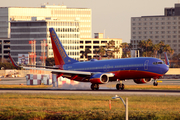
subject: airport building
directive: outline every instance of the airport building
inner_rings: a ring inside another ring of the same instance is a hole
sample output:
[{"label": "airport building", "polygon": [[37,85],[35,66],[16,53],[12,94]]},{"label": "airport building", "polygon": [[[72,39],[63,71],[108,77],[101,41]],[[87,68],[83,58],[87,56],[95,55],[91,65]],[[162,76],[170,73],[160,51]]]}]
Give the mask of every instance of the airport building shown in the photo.
[{"label": "airport building", "polygon": [[46,19],[53,18],[62,21],[79,21],[80,25],[79,24],[80,30],[79,29],[80,34],[80,38],[92,38],[91,35],[91,9],[83,8],[68,8],[67,6],[61,5],[42,5],[41,7],[37,8],[19,7],[0,7],[0,37],[3,38],[10,38],[10,22],[8,21],[30,21],[32,17],[41,17]]},{"label": "airport building", "polygon": [[[42,60],[42,52],[44,52],[46,57],[54,57],[51,42],[49,30],[52,26],[55,30],[65,49],[68,55],[73,58],[77,60],[79,60],[80,56],[80,49],[79,51],[80,45],[80,25],[79,21],[70,21],[72,20],[67,21],[61,20],[57,20],[53,18],[49,18],[46,20],[38,20],[38,18],[34,17],[33,17],[31,21],[12,21],[11,24],[11,39],[10,37],[11,44],[10,42],[11,51],[10,51],[13,58],[17,63],[18,59],[18,54],[28,54],[30,55],[35,49],[36,57],[36,64],[40,64]],[[44,50],[45,51],[42,51],[42,41],[46,41],[47,45]],[[35,40],[36,41],[35,48],[32,48],[32,44],[30,44],[30,41],[34,41]]]},{"label": "airport building", "polygon": [[[122,48],[120,46],[122,43],[122,39],[112,38],[103,38],[103,33],[95,33],[94,36],[94,38],[81,38],[80,41],[80,61],[86,61],[87,59],[89,60],[94,58],[97,59],[97,54],[99,58],[99,54],[96,53],[95,50],[98,50],[101,46],[105,48],[108,45],[106,44],[113,40],[115,44],[114,43],[114,47],[118,47],[119,48],[119,52],[114,52],[114,58],[121,58],[122,54]],[[82,55],[82,52],[86,52],[85,51],[87,47],[91,52],[92,53],[88,53],[88,58],[84,58],[86,57]]]},{"label": "airport building", "polygon": [[180,11],[180,4],[175,4],[175,7],[173,8],[165,8],[164,11],[164,15],[154,16],[147,16],[135,17],[131,17],[131,39],[132,49],[136,50],[138,47],[138,43],[142,40],[146,40],[151,39],[153,42],[155,44],[160,43],[158,42],[162,41],[166,44],[169,44],[174,51],[175,54],[179,54],[180,52]]}]

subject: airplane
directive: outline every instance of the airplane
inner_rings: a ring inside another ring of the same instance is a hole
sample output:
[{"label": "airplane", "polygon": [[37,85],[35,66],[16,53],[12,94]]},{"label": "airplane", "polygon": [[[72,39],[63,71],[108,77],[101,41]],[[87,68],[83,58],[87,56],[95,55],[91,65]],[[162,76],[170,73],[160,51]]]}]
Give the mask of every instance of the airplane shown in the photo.
[{"label": "airplane", "polygon": [[[99,84],[103,84],[114,81],[118,81],[121,82],[117,84],[116,87],[117,90],[124,90],[125,86],[122,82],[122,81],[127,80],[131,80],[133,79],[135,83],[140,84],[147,83],[154,79],[154,81],[153,85],[156,86],[158,85],[157,79],[161,78],[169,69],[169,63],[166,52],[165,55],[165,60],[166,64],[161,60],[156,58],[150,57],[127,58],[116,59],[104,60],[99,60],[93,59],[89,61],[80,62],[76,60],[69,57],[66,52],[63,46],[54,29],[53,28],[49,28],[49,29],[51,40],[54,56],[55,63],[55,67],[45,68],[41,68],[27,67],[23,66],[24,69],[31,69],[42,70],[51,71],[52,73],[57,75],[57,78],[61,76],[64,77],[69,78],[69,79],[81,82],[90,82],[91,84],[91,89],[94,90],[99,90]],[[14,66],[18,66],[17,65],[14,61],[10,55],[10,58]]]}]

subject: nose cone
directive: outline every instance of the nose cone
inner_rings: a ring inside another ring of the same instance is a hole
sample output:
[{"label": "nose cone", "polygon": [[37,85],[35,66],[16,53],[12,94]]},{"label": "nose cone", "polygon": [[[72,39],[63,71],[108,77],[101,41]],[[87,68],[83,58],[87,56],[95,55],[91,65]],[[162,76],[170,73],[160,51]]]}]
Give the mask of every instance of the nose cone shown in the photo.
[{"label": "nose cone", "polygon": [[167,71],[168,73],[169,67],[170,66],[165,65],[164,64],[162,71],[162,72],[164,75]]}]

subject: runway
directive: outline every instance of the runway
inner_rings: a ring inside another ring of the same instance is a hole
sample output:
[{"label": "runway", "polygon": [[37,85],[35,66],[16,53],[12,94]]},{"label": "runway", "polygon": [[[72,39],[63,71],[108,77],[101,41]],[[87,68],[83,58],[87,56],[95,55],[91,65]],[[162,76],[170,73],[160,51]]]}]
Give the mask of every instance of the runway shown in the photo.
[{"label": "runway", "polygon": [[180,96],[180,90],[126,90],[120,91],[109,89],[102,89],[97,91],[87,90],[73,90],[57,89],[27,89],[6,89],[0,88],[0,93],[15,93],[32,94],[94,94],[101,95],[99,94],[106,95],[165,95]]},{"label": "runway", "polygon": [[[108,88],[100,87],[100,90],[96,91],[92,91],[89,86],[90,86],[90,83],[80,83],[78,86],[74,87],[73,88],[70,84],[69,86],[64,86],[60,88],[56,88],[40,89],[25,89],[27,88],[21,89],[6,89],[0,88],[0,93],[11,93],[36,94],[94,94],[101,95],[99,94],[108,95],[175,95],[180,96],[180,90],[128,90],[118,91],[114,88]],[[2,78],[0,82],[0,84],[16,85],[22,84],[26,85],[26,79],[24,78]],[[175,79],[171,80],[163,80],[163,82],[158,84],[165,85],[180,85],[180,80],[178,79]],[[134,80],[129,80],[122,82],[126,85],[135,85],[137,84],[132,81]],[[111,84],[115,84],[118,82],[111,82],[107,84],[113,85]],[[143,85],[151,85],[154,83],[152,82],[148,83]]]}]

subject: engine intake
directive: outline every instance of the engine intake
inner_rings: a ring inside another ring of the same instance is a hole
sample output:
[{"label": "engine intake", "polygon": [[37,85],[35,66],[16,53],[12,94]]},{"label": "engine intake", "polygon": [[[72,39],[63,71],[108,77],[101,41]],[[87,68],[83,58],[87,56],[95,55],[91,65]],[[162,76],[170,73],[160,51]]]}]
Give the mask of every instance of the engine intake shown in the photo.
[{"label": "engine intake", "polygon": [[109,78],[106,74],[100,73],[96,74],[95,74],[91,76],[89,80],[90,80],[91,83],[98,84],[103,84],[109,82]]},{"label": "engine intake", "polygon": [[147,83],[151,81],[151,78],[143,78],[139,79],[134,79],[134,82],[138,84],[140,84]]}]

